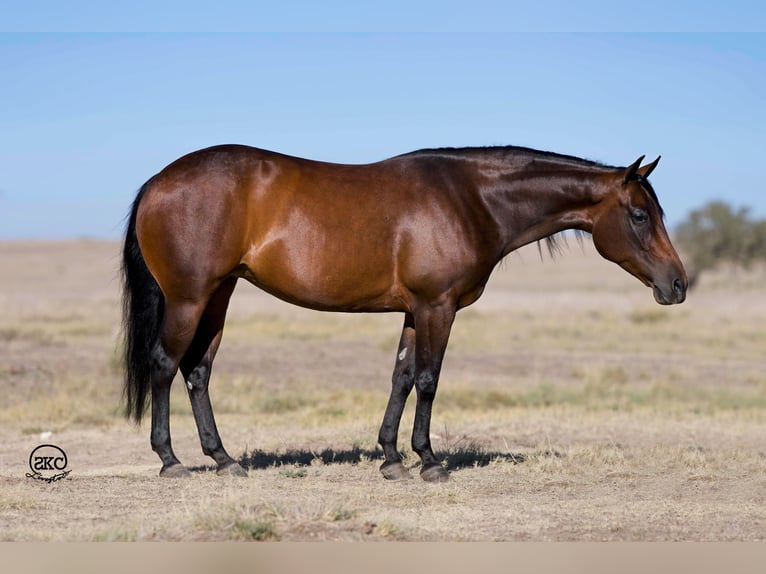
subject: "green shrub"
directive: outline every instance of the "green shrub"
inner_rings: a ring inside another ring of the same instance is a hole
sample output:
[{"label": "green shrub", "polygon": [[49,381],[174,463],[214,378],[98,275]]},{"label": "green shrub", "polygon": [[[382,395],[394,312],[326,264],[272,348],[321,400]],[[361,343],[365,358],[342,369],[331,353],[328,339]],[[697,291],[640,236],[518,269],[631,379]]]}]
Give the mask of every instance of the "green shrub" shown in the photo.
[{"label": "green shrub", "polygon": [[753,220],[748,207],[735,208],[722,201],[713,201],[696,210],[691,211],[686,219],[676,228],[676,241],[686,260],[691,286],[695,283],[701,273],[714,269],[724,263],[747,268],[757,261],[766,261],[766,220]]}]

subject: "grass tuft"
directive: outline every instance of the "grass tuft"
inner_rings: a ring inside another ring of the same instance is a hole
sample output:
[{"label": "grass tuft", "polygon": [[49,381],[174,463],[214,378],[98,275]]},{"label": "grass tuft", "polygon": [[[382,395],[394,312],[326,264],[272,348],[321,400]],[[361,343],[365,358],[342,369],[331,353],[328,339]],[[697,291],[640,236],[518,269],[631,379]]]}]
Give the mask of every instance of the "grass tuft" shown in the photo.
[{"label": "grass tuft", "polygon": [[280,476],[293,479],[298,478],[305,478],[308,474],[305,469],[300,469],[284,468],[279,471]]},{"label": "grass tuft", "polygon": [[238,518],[230,526],[231,539],[235,540],[256,541],[278,540],[279,538],[277,531],[272,521],[243,518]]},{"label": "grass tuft", "polygon": [[193,525],[207,539],[221,539],[240,541],[256,541],[279,540],[279,535],[275,523],[278,514],[273,509],[263,505],[252,505],[244,503],[233,503],[215,511],[210,511],[197,515]]}]

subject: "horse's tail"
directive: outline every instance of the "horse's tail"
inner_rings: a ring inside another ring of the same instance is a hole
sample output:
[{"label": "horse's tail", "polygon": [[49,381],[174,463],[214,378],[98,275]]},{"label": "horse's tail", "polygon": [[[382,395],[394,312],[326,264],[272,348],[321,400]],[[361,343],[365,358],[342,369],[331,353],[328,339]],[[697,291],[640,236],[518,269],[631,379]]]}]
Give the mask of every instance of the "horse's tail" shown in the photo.
[{"label": "horse's tail", "polygon": [[133,202],[126,231],[123,253],[122,269],[123,289],[123,324],[125,376],[123,394],[126,404],[125,414],[139,425],[149,401],[149,390],[151,386],[151,353],[158,337],[164,315],[164,297],[157,282],[149,271],[137,241],[136,230],[136,220],[139,203],[151,180],[142,186]]}]

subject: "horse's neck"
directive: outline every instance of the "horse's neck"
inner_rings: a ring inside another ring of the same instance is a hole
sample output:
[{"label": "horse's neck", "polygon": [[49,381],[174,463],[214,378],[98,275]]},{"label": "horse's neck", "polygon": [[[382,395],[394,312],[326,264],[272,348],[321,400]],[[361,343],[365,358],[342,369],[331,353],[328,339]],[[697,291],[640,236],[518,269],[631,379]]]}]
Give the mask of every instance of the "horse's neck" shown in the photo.
[{"label": "horse's neck", "polygon": [[576,229],[588,232],[592,231],[592,219],[590,215],[593,207],[605,193],[604,172],[600,170],[565,170],[545,169],[539,170],[524,169],[499,175],[493,185],[488,186],[484,195],[503,238],[504,243],[503,254],[568,229]]}]

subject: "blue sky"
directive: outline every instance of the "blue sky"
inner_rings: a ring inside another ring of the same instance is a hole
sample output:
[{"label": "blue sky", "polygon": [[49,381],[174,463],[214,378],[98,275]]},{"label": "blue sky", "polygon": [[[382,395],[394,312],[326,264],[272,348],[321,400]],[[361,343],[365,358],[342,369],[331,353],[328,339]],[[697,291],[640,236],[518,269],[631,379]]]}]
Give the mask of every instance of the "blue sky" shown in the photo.
[{"label": "blue sky", "polygon": [[[241,143],[320,160],[354,163],[368,162],[424,147],[482,145],[524,145],[626,166],[641,155],[664,158],[651,178],[672,226],[691,210],[714,198],[752,207],[757,216],[766,216],[766,35],[742,33],[580,33],[346,32],[355,22],[318,20],[315,26],[305,14],[294,28],[314,32],[253,34],[153,33],[0,33],[0,239],[91,237],[119,238],[124,217],[138,186],[184,152],[220,143]],[[59,30],[80,29],[60,19]],[[37,20],[37,29],[49,29],[47,20]],[[172,29],[162,17],[156,29]],[[342,31],[321,32],[322,24]],[[665,23],[682,15],[664,14]],[[711,30],[723,21],[707,20]],[[707,29],[703,21],[692,28]]]}]

